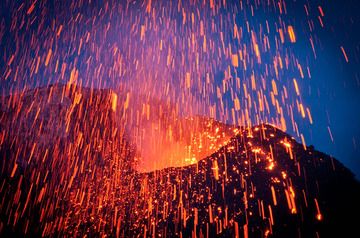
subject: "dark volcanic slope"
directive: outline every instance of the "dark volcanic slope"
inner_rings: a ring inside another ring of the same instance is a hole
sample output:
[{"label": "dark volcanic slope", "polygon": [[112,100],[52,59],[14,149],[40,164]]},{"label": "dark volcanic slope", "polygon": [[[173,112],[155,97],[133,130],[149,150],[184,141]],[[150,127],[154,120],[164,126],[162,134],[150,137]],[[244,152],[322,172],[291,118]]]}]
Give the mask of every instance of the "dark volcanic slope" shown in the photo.
[{"label": "dark volcanic slope", "polygon": [[188,237],[212,237],[216,236],[231,237],[335,237],[352,237],[357,231],[357,220],[351,217],[359,215],[360,186],[349,170],[336,160],[310,147],[305,148],[285,133],[270,125],[261,125],[248,129],[240,128],[237,136],[215,153],[191,166],[165,169],[149,173],[137,173],[134,169],[134,150],[124,135],[124,126],[117,119],[125,114],[118,108],[114,111],[112,92],[107,90],[88,90],[70,86],[54,87],[36,90],[2,99],[0,121],[0,236],[80,236],[161,237],[177,236]]},{"label": "dark volcanic slope", "polygon": [[336,160],[310,147],[306,148],[281,131],[269,125],[262,125],[241,132],[225,147],[196,165],[177,169],[168,169],[140,176],[131,186],[129,190],[136,191],[129,200],[126,236],[142,234],[150,235],[154,232],[163,236],[195,236],[195,230],[198,237],[204,235],[230,237],[234,236],[243,237],[335,237],[350,237],[357,232],[357,220],[352,217],[359,215],[360,188],[359,183],[355,181],[352,173]]}]

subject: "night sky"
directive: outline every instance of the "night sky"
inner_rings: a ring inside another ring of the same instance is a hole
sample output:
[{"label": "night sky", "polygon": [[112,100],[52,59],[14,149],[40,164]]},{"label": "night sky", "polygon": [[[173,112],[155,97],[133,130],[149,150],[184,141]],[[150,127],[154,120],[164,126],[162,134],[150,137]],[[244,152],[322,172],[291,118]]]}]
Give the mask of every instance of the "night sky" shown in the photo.
[{"label": "night sky", "polygon": [[[303,88],[310,93],[304,95],[304,99],[311,107],[314,119],[314,124],[308,128],[304,125],[304,132],[309,143],[314,145],[319,150],[328,153],[341,161],[353,171],[359,179],[360,173],[360,78],[359,72],[360,28],[360,3],[356,1],[344,0],[346,1],[321,1],[325,13],[324,22],[325,28],[316,32],[321,41],[321,46],[317,50],[317,59],[311,62],[312,76],[310,87]],[[346,50],[349,60],[347,64],[345,60],[341,48],[342,45]],[[330,127],[334,142],[332,142],[329,134],[328,127]],[[299,52],[305,50],[300,48]]]},{"label": "night sky", "polygon": [[[287,1],[287,15],[271,10],[255,11],[255,15],[247,19],[256,33],[258,23],[270,22],[270,27],[280,19],[295,28],[296,44],[284,43],[284,47],[277,51],[264,54],[262,65],[252,66],[252,72],[256,75],[264,75],[263,65],[272,63],[271,58],[278,52],[294,54],[302,65],[309,68],[311,77],[306,73],[304,78],[297,81],[301,92],[301,101],[311,110],[313,125],[296,114],[294,118],[308,145],[314,145],[316,149],[333,156],[341,161],[355,173],[359,179],[360,173],[360,32],[360,4],[357,0],[309,1]],[[31,14],[24,14],[29,6],[22,6],[22,1],[1,1],[6,7],[0,7],[1,20],[0,43],[1,56],[0,65],[2,94],[7,94],[12,90],[21,89],[25,86],[32,87],[58,82],[68,81],[43,67],[36,76],[30,76],[30,70],[22,66],[22,59],[29,59],[41,54],[45,59],[48,45],[56,45],[56,55],[64,62],[78,67],[80,76],[85,86],[118,88],[122,81],[129,82],[133,85],[141,84],[144,75],[136,72],[137,65],[133,59],[142,57],[142,52],[135,47],[127,57],[124,64],[132,70],[118,79],[104,77],[101,82],[85,65],[91,46],[84,45],[82,51],[77,54],[68,49],[74,46],[78,47],[77,37],[72,38],[66,36],[77,34],[85,34],[88,29],[102,29],[107,27],[106,23],[111,22],[109,33],[105,36],[98,35],[94,40],[95,45],[99,46],[101,58],[92,64],[94,68],[100,63],[112,67],[111,60],[107,47],[115,44],[125,56],[129,45],[138,45],[139,49],[149,50],[159,35],[148,33],[150,43],[142,44],[140,38],[134,39],[127,36],[132,24],[116,25],[121,16],[111,15],[97,21],[76,24],[70,23],[68,28],[65,24],[75,18],[77,13],[83,14],[85,20],[93,18],[106,1],[97,1],[83,7],[70,7],[66,4],[52,3],[45,3],[42,7],[36,6]],[[152,82],[153,92],[160,91],[164,84],[164,77],[172,77],[170,84],[173,89],[173,98],[179,97],[184,86],[180,79],[189,71],[195,71],[190,67],[177,66],[174,70],[164,71],[163,78],[156,78],[166,60],[157,66],[151,64],[151,56],[144,59],[144,69],[157,79]],[[204,65],[214,59],[217,59],[216,67],[212,68],[213,85],[221,85],[228,61],[216,52],[199,60]],[[53,17],[57,22],[64,22],[64,28],[57,42],[48,43]],[[292,86],[292,78],[300,76],[293,70],[283,71],[279,85]],[[178,32],[173,34],[179,38],[188,34],[181,26],[181,14],[165,13],[172,17],[179,25]],[[16,80],[13,69],[9,74],[9,59],[17,47],[19,49],[12,63],[20,65],[19,73]],[[174,61],[180,61],[180,51],[185,52],[188,60],[193,60],[190,49],[181,49],[174,47]],[[224,25],[225,42],[236,48],[241,46],[229,37],[231,27]],[[13,22],[17,22],[18,28],[22,19],[34,21],[27,27],[21,27],[17,30],[12,29]],[[36,40],[41,47],[28,53],[32,36],[36,36]],[[188,92],[196,98],[200,98],[205,94],[195,86]],[[246,28],[245,18],[240,14],[235,17],[236,25]],[[172,41],[170,33],[167,40],[167,29],[159,29],[165,44]],[[242,69],[234,69],[233,73],[241,75],[245,78],[250,77],[251,73]],[[144,6],[135,1],[130,7],[133,14],[140,14],[137,9]],[[233,106],[230,94],[224,94],[223,99],[228,108]],[[208,100],[204,105],[217,100],[216,93],[207,93]],[[228,123],[234,122],[222,116],[219,110],[215,118]],[[242,41],[250,45],[252,41],[251,34],[245,34]],[[212,116],[206,109],[200,109],[194,113]],[[220,40],[217,34],[207,36],[217,44]],[[301,141],[300,137],[289,127],[287,131]],[[132,21],[134,15],[128,14],[123,21]],[[253,10],[244,3],[245,12],[249,14]],[[314,23],[313,31],[309,31],[309,18]],[[310,14],[306,18],[304,4],[309,7]],[[311,37],[315,43],[314,52],[309,41]],[[206,18],[209,12],[205,10],[199,14]],[[222,13],[226,17],[229,11],[225,6]],[[143,23],[145,18],[139,17],[138,24]],[[204,74],[199,70],[199,77],[204,80]],[[65,75],[70,76],[72,70],[66,70]],[[318,6],[322,6],[323,16],[319,11]],[[291,124],[290,118],[286,116],[287,124]],[[296,104],[293,96],[289,103]],[[273,110],[268,117],[274,116]],[[271,83],[272,78],[265,78]],[[13,19],[17,14],[19,19]],[[250,115],[251,120],[256,115]],[[34,13],[39,17],[33,18]],[[44,20],[40,23],[41,15]],[[320,17],[323,27],[319,22]],[[342,48],[346,54],[346,60]],[[240,99],[242,94],[238,92]]]}]

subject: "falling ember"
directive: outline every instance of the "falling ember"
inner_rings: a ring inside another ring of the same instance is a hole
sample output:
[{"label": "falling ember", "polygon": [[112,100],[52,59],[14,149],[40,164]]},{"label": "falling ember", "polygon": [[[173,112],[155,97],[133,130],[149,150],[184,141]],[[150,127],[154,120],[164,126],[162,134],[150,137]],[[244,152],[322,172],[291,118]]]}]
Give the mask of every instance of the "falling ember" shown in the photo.
[{"label": "falling ember", "polygon": [[317,220],[321,221],[322,219],[322,215],[320,211],[319,205],[317,199],[316,198],[314,199],[315,203],[317,212],[316,217]]},{"label": "falling ember", "polygon": [[333,136],[331,130],[329,126],[327,127],[330,138],[333,143],[334,141]]},{"label": "falling ember", "polygon": [[321,6],[318,6],[318,7],[321,17],[324,17],[325,15]]},{"label": "falling ember", "polygon": [[295,90],[296,94],[299,95],[300,95],[299,89],[296,79],[293,79]]},{"label": "falling ember", "polygon": [[[330,2],[320,6],[316,3],[285,0],[277,1],[190,1],[168,0],[88,1],[65,0],[61,2],[35,1],[3,1],[0,12],[0,69],[1,73],[0,130],[0,237],[113,237],[295,237],[303,235],[326,237],[337,232],[347,238],[342,220],[351,223],[345,211],[359,214],[360,186],[347,169],[336,159],[318,151],[311,144],[316,137],[338,139],[337,129],[329,115],[325,137],[315,129],[324,126],[311,98],[321,96],[317,59],[324,57],[322,33],[332,28]],[[355,49],[341,42],[342,57],[350,64],[346,49]],[[351,50],[351,55],[355,62],[357,51]]]},{"label": "falling ember", "polygon": [[219,180],[219,169],[218,164],[216,160],[214,160],[213,165],[213,170],[214,176],[216,180]]},{"label": "falling ember", "polygon": [[348,63],[349,61],[347,54],[344,48],[343,47],[342,45],[341,47],[340,47],[346,62]]},{"label": "falling ember", "polygon": [[111,107],[114,112],[115,112],[117,107],[117,103],[118,97],[116,93],[112,93],[111,96],[112,97],[111,100]]},{"label": "falling ember", "polygon": [[293,26],[288,26],[288,30],[289,36],[291,43],[295,43],[296,41],[296,39],[294,31]]},{"label": "falling ember", "polygon": [[51,48],[48,52],[47,57],[46,55],[45,66],[49,66],[47,65],[49,64],[52,53],[52,52]]},{"label": "falling ember", "polygon": [[277,204],[277,202],[275,190],[273,186],[271,186],[271,189],[273,201],[274,206],[278,205]]}]

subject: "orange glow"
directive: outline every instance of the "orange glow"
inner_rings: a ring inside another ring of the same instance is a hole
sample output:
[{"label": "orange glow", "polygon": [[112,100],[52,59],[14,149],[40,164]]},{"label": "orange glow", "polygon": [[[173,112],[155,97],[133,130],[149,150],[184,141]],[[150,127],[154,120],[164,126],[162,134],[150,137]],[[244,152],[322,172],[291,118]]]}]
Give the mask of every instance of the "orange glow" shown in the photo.
[{"label": "orange glow", "polygon": [[288,142],[283,142],[283,144],[284,144],[286,148],[291,148],[291,144]]},{"label": "orange glow", "polygon": [[270,163],[267,168],[267,169],[271,171],[272,169],[273,171],[275,164],[274,166],[274,162],[270,162]]}]

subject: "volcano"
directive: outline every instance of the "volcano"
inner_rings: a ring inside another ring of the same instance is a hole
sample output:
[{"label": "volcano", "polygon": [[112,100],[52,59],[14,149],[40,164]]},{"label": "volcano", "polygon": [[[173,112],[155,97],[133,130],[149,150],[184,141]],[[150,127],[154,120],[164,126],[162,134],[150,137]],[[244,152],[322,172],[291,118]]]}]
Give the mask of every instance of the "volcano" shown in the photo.
[{"label": "volcano", "polygon": [[[356,216],[360,213],[360,184],[351,172],[334,158],[300,143],[274,125],[264,124],[248,127],[226,125],[205,117],[181,118],[173,105],[137,97],[132,103],[128,92],[117,94],[108,89],[99,90],[82,88],[75,85],[55,85],[16,93],[1,98],[0,131],[0,234],[4,237],[25,236],[154,237],[351,237],[358,232]],[[146,163],[160,158],[152,169],[138,169],[144,158],[150,154]],[[174,162],[164,163],[170,156]]]}]

